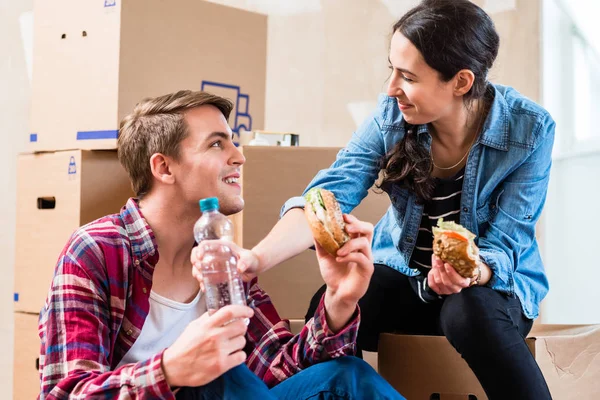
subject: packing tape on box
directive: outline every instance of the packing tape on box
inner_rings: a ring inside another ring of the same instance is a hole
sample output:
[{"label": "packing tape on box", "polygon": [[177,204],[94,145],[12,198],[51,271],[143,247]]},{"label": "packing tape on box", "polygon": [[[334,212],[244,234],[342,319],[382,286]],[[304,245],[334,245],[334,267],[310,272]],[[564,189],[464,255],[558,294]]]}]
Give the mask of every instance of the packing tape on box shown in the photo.
[{"label": "packing tape on box", "polygon": [[[119,131],[117,130],[99,130],[97,131],[78,131],[76,138],[78,140],[90,140],[113,139],[117,139]],[[38,142],[38,133],[30,133],[29,138],[29,142]]]},{"label": "packing tape on box", "polygon": [[117,139],[119,130],[99,130],[97,131],[77,131],[77,140],[88,140],[109,139]]}]

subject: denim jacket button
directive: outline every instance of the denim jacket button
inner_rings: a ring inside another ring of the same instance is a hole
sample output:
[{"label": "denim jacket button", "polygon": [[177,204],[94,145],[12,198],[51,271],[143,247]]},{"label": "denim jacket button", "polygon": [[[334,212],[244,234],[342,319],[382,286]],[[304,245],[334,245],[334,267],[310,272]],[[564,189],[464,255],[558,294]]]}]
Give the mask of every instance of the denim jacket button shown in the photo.
[{"label": "denim jacket button", "polygon": [[413,243],[413,241],[414,241],[412,237],[407,237],[406,240],[407,243]]},{"label": "denim jacket button", "polygon": [[464,212],[468,212],[469,210],[469,208],[465,207],[463,207],[462,210]]}]

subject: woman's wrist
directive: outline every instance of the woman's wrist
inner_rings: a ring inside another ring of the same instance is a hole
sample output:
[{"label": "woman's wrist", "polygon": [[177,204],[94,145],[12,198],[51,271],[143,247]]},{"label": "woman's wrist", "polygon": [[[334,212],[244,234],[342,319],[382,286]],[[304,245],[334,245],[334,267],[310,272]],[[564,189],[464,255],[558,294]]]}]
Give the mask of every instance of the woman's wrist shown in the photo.
[{"label": "woman's wrist", "polygon": [[475,284],[479,286],[485,286],[490,280],[492,276],[493,272],[489,266],[482,261],[481,260],[478,266],[478,275],[476,279],[476,283]]}]

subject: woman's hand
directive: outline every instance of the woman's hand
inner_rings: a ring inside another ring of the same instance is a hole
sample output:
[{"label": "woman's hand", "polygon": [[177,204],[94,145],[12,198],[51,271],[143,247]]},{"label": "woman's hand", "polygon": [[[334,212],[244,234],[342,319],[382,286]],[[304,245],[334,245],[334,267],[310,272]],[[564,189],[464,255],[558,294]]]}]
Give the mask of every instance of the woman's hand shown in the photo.
[{"label": "woman's hand", "polygon": [[435,292],[440,295],[447,295],[459,293],[465,288],[469,287],[473,279],[469,278],[465,278],[458,274],[458,273],[450,263],[444,263],[437,255],[432,255],[432,267],[428,274],[427,282],[429,287]]},{"label": "woman's hand", "polygon": [[315,242],[320,271],[329,293],[333,294],[347,302],[355,303],[366,293],[374,269],[371,245],[373,237],[373,224],[359,220],[353,216],[347,214],[343,216],[346,223],[346,230],[350,236],[350,240],[339,249],[335,257],[327,253],[319,244]]}]

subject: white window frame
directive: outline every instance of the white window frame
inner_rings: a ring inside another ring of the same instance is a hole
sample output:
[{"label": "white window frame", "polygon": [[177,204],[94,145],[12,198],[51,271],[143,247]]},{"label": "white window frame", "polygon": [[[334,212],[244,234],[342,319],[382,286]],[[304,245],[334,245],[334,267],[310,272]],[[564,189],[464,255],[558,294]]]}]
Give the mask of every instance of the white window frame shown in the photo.
[{"label": "white window frame", "polygon": [[[600,56],[596,50],[600,44],[595,49],[580,30],[562,0],[543,0],[542,19],[542,101],[557,123],[555,144],[552,157],[557,160],[600,153],[600,123],[593,123],[593,116],[600,117],[600,94],[595,102],[591,92],[581,91],[592,78],[594,64],[588,65],[576,62],[582,60],[582,51],[597,64],[596,79],[600,79],[597,75],[600,74]],[[577,115],[577,102],[586,103],[585,95],[590,95],[587,105],[587,118],[581,118],[582,111]],[[588,131],[585,138],[578,138],[577,132],[582,132],[583,128]]]}]

